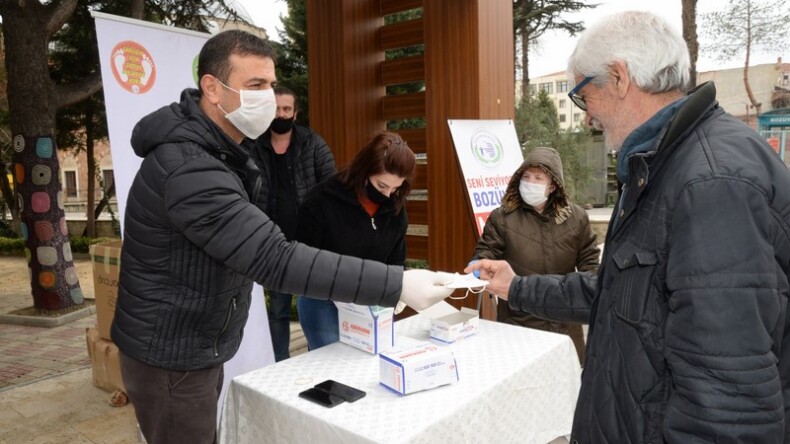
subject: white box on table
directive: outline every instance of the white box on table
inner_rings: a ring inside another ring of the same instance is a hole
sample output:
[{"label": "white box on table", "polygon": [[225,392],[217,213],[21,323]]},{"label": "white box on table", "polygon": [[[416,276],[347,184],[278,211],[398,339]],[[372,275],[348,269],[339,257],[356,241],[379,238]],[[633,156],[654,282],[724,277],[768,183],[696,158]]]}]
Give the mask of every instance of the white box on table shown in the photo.
[{"label": "white box on table", "polygon": [[454,312],[431,318],[430,338],[446,343],[452,343],[456,341],[473,335],[477,333],[479,328],[479,312],[470,308],[462,307],[460,311],[455,310]]},{"label": "white box on table", "polygon": [[340,342],[350,345],[372,354],[377,354],[392,349],[394,345],[394,311],[393,307],[364,306],[348,303],[334,302],[338,309],[338,325]]},{"label": "white box on table", "polygon": [[450,348],[438,346],[430,343],[423,343],[416,346],[387,352],[379,354],[380,362],[380,384],[397,393],[404,395],[453,383],[458,381],[457,364]]}]

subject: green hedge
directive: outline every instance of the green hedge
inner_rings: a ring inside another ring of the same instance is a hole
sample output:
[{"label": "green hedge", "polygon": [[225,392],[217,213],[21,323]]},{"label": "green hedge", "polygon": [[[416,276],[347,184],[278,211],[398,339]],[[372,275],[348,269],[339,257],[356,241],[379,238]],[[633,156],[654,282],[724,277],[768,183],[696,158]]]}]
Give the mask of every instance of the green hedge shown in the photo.
[{"label": "green hedge", "polygon": [[[109,242],[118,239],[102,237],[94,238],[76,236],[70,236],[70,242],[72,253],[89,253],[89,247],[93,244]],[[0,254],[5,255],[24,255],[24,250],[26,246],[24,240],[20,238],[14,238],[0,237]]]},{"label": "green hedge", "polygon": [[9,255],[23,255],[24,253],[25,243],[23,239],[19,238],[14,238],[0,237],[0,254]]}]

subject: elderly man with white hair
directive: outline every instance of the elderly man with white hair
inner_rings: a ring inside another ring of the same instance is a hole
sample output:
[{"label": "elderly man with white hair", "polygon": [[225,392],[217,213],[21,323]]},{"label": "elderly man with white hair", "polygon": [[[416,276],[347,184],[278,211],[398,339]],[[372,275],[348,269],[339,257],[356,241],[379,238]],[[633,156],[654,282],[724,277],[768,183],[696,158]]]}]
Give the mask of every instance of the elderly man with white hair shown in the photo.
[{"label": "elderly man with white hair", "polygon": [[608,147],[617,151],[617,178],[623,185],[611,219],[599,272],[517,277],[505,262],[480,260],[467,268],[481,270],[481,277],[490,280],[489,290],[501,296],[513,310],[560,322],[590,322],[586,362],[573,426],[572,443],[701,443],[788,442],[790,385],[790,331],[788,321],[788,267],[790,263],[790,172],[762,137],[718,106],[714,83],[706,83],[688,92],[690,59],[682,36],[663,19],[646,12],[625,12],[602,19],[583,34],[567,65],[576,85],[568,96],[587,113],[586,123],[602,131]]}]

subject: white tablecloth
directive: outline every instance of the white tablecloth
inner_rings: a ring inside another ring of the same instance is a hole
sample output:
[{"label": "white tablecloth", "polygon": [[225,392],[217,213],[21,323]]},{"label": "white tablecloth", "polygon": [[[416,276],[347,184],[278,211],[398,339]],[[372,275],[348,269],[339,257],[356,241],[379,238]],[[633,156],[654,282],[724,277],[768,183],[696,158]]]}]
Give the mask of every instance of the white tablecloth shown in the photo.
[{"label": "white tablecloth", "polygon": [[[544,444],[559,436],[569,434],[580,383],[580,368],[573,343],[567,336],[481,320],[479,334],[450,345],[458,364],[459,382],[402,397],[379,384],[379,358],[339,342],[234,378],[228,390],[221,421],[220,442],[225,443],[441,443],[475,443],[480,442]],[[343,403],[333,408],[326,408],[298,397],[298,393],[326,379],[332,379],[368,392],[366,397],[354,403]],[[396,346],[428,341],[429,320],[419,315],[396,323]]]}]

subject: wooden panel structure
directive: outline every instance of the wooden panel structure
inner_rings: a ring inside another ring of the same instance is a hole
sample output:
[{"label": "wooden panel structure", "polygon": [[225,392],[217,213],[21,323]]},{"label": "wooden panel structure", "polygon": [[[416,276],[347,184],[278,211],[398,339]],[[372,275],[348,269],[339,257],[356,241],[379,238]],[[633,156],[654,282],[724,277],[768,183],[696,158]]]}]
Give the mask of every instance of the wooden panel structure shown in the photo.
[{"label": "wooden panel structure", "polygon": [[380,10],[382,15],[387,15],[395,13],[412,9],[420,8],[424,5],[422,0],[380,0]]},{"label": "wooden panel structure", "polygon": [[423,43],[423,19],[415,19],[381,27],[380,36],[381,49],[386,50],[418,45]]},{"label": "wooden panel structure", "polygon": [[425,115],[426,106],[425,99],[425,93],[419,92],[417,93],[412,93],[395,95],[383,97],[381,101],[382,105],[382,115],[385,120],[395,120],[413,117],[421,117]]},{"label": "wooden panel structure", "polygon": [[417,55],[386,61],[381,64],[381,82],[385,85],[392,85],[412,82],[423,81],[425,76],[425,64],[423,55]]},{"label": "wooden panel structure", "polygon": [[408,215],[410,224],[428,225],[428,200],[409,200],[407,203],[406,208]]},{"label": "wooden panel structure", "polygon": [[415,153],[419,154],[426,153],[426,130],[423,128],[412,128],[410,129],[403,129],[398,131],[399,135],[406,141],[408,145]]},{"label": "wooden panel structure", "polygon": [[419,235],[407,235],[406,238],[408,256],[409,258],[418,257],[423,257],[428,255],[428,237]]},{"label": "wooden panel structure", "polygon": [[385,122],[380,116],[381,99],[386,93],[385,87],[379,83],[380,65],[385,56],[378,44],[379,29],[385,24],[377,1],[325,0],[327,1],[306,1],[307,13],[310,114],[311,126],[317,130],[327,142],[335,156],[338,165],[346,165],[375,133],[386,128]]},{"label": "wooden panel structure", "polygon": [[[342,166],[376,131],[385,129],[388,121],[424,117],[426,127],[404,129],[398,131],[421,158],[413,189],[427,188],[427,200],[409,201],[407,205],[411,224],[428,225],[427,236],[407,235],[409,258],[424,257],[432,270],[460,271],[472,254],[476,240],[476,231],[447,123],[447,119],[513,119],[515,103],[511,0],[323,0],[307,2],[308,37],[310,76],[310,123],[324,136]],[[387,50],[424,44],[424,54],[385,61],[384,54]],[[386,86],[424,81],[424,92],[387,96]],[[384,25],[384,16],[423,7],[421,18]],[[485,303],[483,317],[493,319],[490,304]],[[474,305],[475,300],[467,300],[463,305]]]}]

